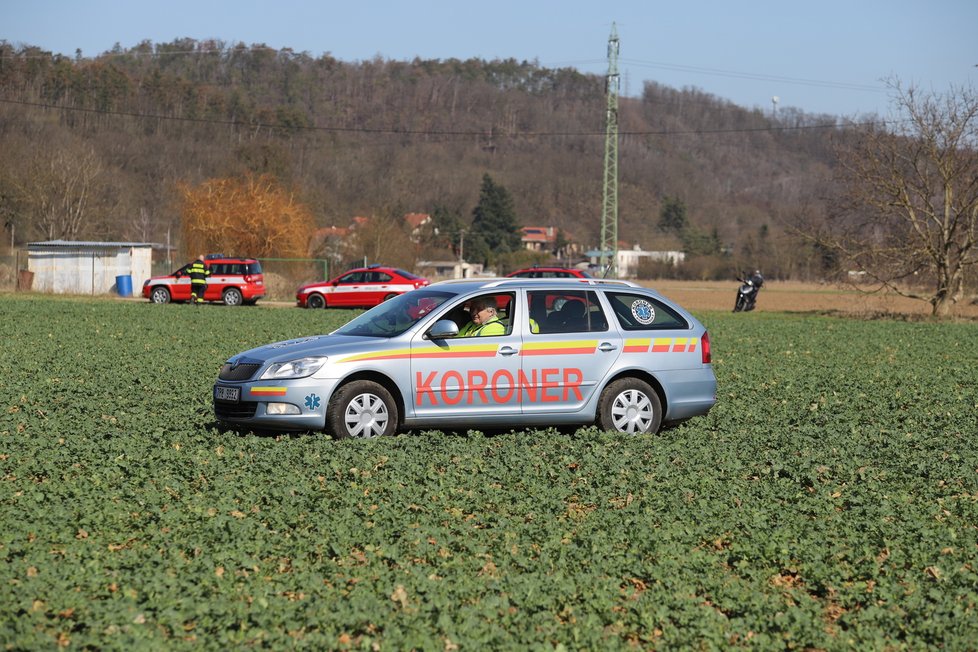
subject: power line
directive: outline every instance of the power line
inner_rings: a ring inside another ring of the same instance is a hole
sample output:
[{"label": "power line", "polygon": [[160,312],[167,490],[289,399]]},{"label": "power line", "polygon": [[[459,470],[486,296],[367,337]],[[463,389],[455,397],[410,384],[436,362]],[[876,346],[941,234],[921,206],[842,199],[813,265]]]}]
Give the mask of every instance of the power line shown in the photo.
[{"label": "power line", "polygon": [[[814,79],[729,70],[665,62],[622,58],[618,61],[633,67],[657,69],[740,79],[746,79],[827,88],[878,93],[885,94],[888,90],[876,85]],[[140,50],[138,45],[121,52],[108,51],[89,57],[82,58],[95,60],[107,57],[159,57],[164,56],[221,54],[226,55],[245,54],[257,51],[269,51],[284,55],[317,57],[307,51],[296,51],[290,48],[276,48],[260,44],[245,45],[241,42],[222,48],[207,47],[183,50],[163,50],[167,44],[150,44],[154,49],[150,51]],[[580,59],[539,63],[545,67],[557,69],[561,67],[606,64],[606,59]],[[41,54],[15,54],[10,58],[37,59],[53,59],[58,58],[77,60],[66,55],[45,52]],[[327,53],[321,53],[320,57],[335,58]],[[412,63],[408,60],[399,60],[404,63]],[[391,59],[387,61],[395,62],[399,61]]]},{"label": "power line", "polygon": [[[423,130],[392,128],[290,125],[209,118],[199,118],[162,115],[81,107],[69,107],[37,102],[0,98],[0,104],[11,104],[53,110],[166,121],[271,129],[290,131],[316,131],[336,133],[353,133],[422,136],[483,137],[487,134],[485,130]],[[822,130],[833,130],[863,127],[880,127],[897,123],[883,120],[858,123],[851,122],[809,125],[677,130],[619,130],[619,136],[677,136]],[[509,138],[582,137],[606,137],[606,131],[525,131],[510,133],[494,133],[492,137]]]},{"label": "power line", "polygon": [[635,67],[655,68],[683,72],[687,72],[739,79],[748,79],[762,81],[770,81],[789,84],[804,85],[825,88],[881,93],[885,94],[887,90],[879,86],[846,82],[830,81],[734,71],[677,64],[626,59],[625,62]]}]

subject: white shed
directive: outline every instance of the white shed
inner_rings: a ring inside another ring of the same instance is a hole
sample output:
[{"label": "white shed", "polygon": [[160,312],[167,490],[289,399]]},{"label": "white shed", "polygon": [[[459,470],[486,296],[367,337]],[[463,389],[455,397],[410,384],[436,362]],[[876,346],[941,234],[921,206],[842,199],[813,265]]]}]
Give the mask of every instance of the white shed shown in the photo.
[{"label": "white shed", "polygon": [[144,281],[151,276],[153,244],[132,242],[55,241],[28,243],[28,268],[33,274],[32,290],[44,292],[74,294],[96,294],[117,293],[123,295],[139,292]]}]

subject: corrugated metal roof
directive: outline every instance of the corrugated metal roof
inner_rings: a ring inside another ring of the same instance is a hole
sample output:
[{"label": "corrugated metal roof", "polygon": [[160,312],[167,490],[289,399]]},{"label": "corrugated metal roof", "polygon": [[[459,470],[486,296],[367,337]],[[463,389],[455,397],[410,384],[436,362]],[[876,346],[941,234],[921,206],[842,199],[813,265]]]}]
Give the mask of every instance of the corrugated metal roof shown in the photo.
[{"label": "corrugated metal roof", "polygon": [[54,248],[77,249],[110,248],[133,247],[156,247],[163,246],[156,243],[138,242],[87,241],[78,241],[53,240],[49,241],[27,243],[28,248]]}]

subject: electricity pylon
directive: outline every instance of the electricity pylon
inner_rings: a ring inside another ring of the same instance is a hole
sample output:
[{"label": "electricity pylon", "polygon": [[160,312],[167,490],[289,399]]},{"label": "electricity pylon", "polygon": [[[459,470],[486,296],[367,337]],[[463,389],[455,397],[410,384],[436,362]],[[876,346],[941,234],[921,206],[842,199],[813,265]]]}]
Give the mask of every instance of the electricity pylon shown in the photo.
[{"label": "electricity pylon", "polygon": [[617,278],[618,237],[618,99],[620,80],[618,68],[619,42],[614,22],[608,44],[608,56],[609,64],[606,85],[607,104],[606,117],[606,134],[604,164],[603,206],[601,222],[600,262],[606,278]]}]

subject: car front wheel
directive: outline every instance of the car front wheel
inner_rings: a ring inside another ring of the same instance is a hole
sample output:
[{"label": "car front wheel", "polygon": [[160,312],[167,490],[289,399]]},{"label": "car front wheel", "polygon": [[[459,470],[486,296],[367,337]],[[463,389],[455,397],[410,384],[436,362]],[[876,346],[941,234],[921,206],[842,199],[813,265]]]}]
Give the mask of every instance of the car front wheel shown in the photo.
[{"label": "car front wheel", "polygon": [[171,298],[170,292],[165,287],[156,287],[152,289],[149,297],[151,302],[157,304],[165,304],[170,302]]},{"label": "car front wheel", "polygon": [[327,409],[328,423],[331,434],[337,438],[369,438],[392,435],[396,432],[398,421],[397,406],[391,394],[381,385],[371,381],[361,380],[347,383],[335,393]]},{"label": "car front wheel", "polygon": [[230,288],[225,290],[222,296],[223,304],[230,306],[234,306],[241,305],[243,301],[243,297],[241,291],[235,288]]},{"label": "car front wheel", "polygon": [[324,297],[319,294],[311,294],[307,299],[306,306],[310,309],[322,309],[326,307],[326,301]]},{"label": "car front wheel", "polygon": [[661,402],[657,393],[646,383],[635,378],[623,378],[610,384],[602,394],[599,406],[598,424],[602,429],[622,432],[627,434],[656,433],[660,429],[662,418]]}]

